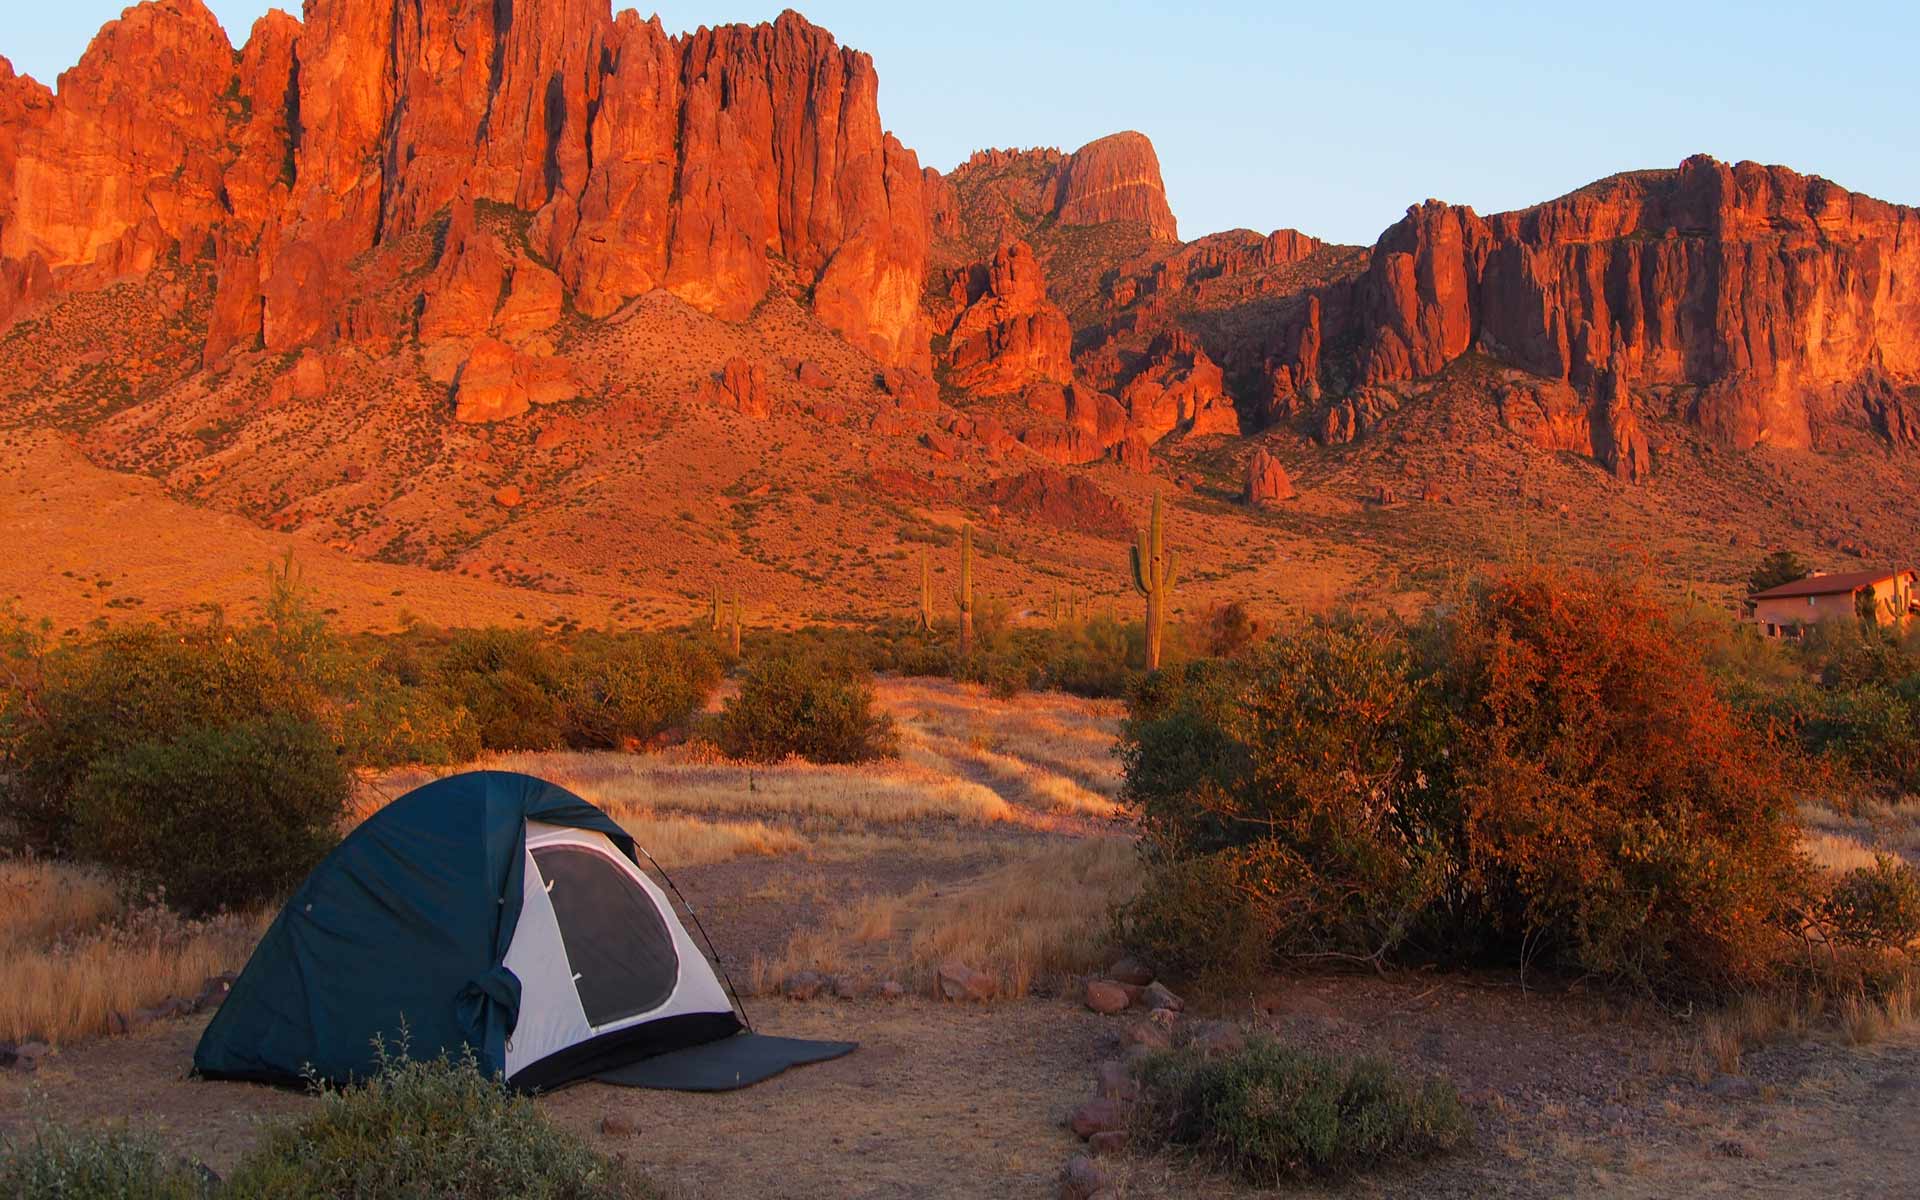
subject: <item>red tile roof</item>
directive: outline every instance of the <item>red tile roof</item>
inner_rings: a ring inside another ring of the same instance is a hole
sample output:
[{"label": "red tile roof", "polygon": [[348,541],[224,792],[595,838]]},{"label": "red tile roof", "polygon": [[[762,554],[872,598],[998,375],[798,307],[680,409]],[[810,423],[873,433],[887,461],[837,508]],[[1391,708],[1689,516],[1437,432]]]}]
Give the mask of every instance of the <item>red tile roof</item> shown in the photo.
[{"label": "red tile roof", "polygon": [[1750,599],[1757,600],[1792,598],[1853,593],[1866,587],[1886,581],[1903,574],[1911,574],[1908,569],[1841,573],[1813,576],[1753,594]]}]

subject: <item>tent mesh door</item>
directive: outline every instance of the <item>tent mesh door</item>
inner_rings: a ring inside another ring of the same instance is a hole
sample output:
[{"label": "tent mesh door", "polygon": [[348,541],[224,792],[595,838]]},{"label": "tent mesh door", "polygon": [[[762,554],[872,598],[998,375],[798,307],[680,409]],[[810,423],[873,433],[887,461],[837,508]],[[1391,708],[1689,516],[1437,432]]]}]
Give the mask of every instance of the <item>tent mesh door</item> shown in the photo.
[{"label": "tent mesh door", "polygon": [[649,894],[619,866],[604,855],[582,847],[561,845],[533,849],[533,855],[549,894],[588,1023],[596,1028],[645,1013],[665,1003],[677,985],[678,958],[671,933]]}]

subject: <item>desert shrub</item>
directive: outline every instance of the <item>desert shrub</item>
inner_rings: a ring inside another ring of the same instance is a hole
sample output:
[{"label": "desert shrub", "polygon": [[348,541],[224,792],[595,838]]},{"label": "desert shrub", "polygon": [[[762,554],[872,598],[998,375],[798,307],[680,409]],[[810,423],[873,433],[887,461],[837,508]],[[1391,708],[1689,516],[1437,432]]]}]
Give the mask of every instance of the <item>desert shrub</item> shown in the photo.
[{"label": "desert shrub", "polygon": [[463,1200],[641,1200],[659,1195],[652,1186],[620,1164],[598,1155],[578,1137],[558,1127],[532,1103],[482,1071],[469,1052],[459,1059],[415,1062],[383,1055],[381,1072],[363,1086],[345,1089],[321,1087],[316,1112],[299,1122],[270,1128],[254,1153],[232,1174],[222,1194],[235,1200],[375,1200],[388,1197],[459,1197]]},{"label": "desert shrub", "polygon": [[1871,949],[1894,949],[1906,947],[1920,936],[1920,872],[1892,855],[1878,855],[1874,866],[1855,868],[1840,878],[1827,898],[1826,911],[1829,927],[1838,939],[1850,945]]},{"label": "desert shrub", "polygon": [[480,731],[472,713],[441,688],[408,686],[375,670],[371,670],[352,702],[339,709],[340,734],[347,759],[359,765],[378,768],[412,765],[451,766],[475,759],[482,749]]},{"label": "desert shrub", "polygon": [[565,670],[563,690],[568,745],[580,749],[614,748],[647,741],[672,728],[681,727],[703,706],[720,681],[720,660],[710,648],[693,640],[661,636],[594,639],[576,647]]},{"label": "desert shrub", "polygon": [[1228,853],[1195,857],[1165,856],[1151,863],[1139,891],[1114,911],[1114,938],[1166,972],[1196,981],[1203,989],[1220,993],[1239,991],[1269,965],[1278,934],[1271,911],[1257,906],[1246,878],[1245,865]]},{"label": "desert shrub", "polygon": [[16,1200],[202,1200],[212,1194],[208,1174],[165,1153],[151,1140],[121,1132],[90,1132],[43,1124],[26,1136],[0,1140],[0,1193]]},{"label": "desert shrub", "polygon": [[1137,1069],[1142,1086],[1141,1125],[1145,1139],[1191,1152],[1259,1187],[1276,1187],[1308,1177],[1342,1177],[1373,1167],[1430,1156],[1461,1145],[1472,1135],[1469,1117],[1454,1087],[1440,1080],[1409,1080],[1382,1060],[1329,1057],[1295,1050],[1258,1036],[1239,1051],[1210,1057],[1189,1049],[1146,1057]]},{"label": "desert shrub", "polygon": [[1254,619],[1243,601],[1236,600],[1210,606],[1192,634],[1198,653],[1211,657],[1228,658],[1244,654],[1257,645],[1263,632],[1261,623]]},{"label": "desert shrub", "polygon": [[1102,616],[1068,626],[1057,647],[1045,663],[1044,686],[1087,698],[1115,698],[1125,696],[1143,674],[1144,652],[1144,633],[1136,639],[1125,624]]},{"label": "desert shrub", "polygon": [[188,730],[171,738],[140,743],[94,759],[74,794],[75,846],[78,852],[139,882],[161,888],[172,903],[195,914],[272,899],[295,885],[339,839],[338,823],[351,793],[351,777],[330,737],[315,723],[286,715],[272,715],[226,725]]},{"label": "desert shrub", "polygon": [[[1349,620],[1319,621],[1267,646],[1243,667],[1206,659],[1145,684],[1127,727],[1122,754],[1127,773],[1125,797],[1136,806],[1149,843],[1163,856],[1204,856],[1232,876],[1238,898],[1289,954],[1381,955],[1392,950],[1442,907],[1449,869],[1451,799],[1442,785],[1433,709],[1422,701],[1426,685],[1415,679],[1412,650],[1397,626]],[[1140,904],[1158,904],[1162,893],[1150,883]]]},{"label": "desert shrub", "polygon": [[1908,792],[1920,792],[1920,699],[1911,699],[1882,685],[1871,684],[1823,694],[1817,712],[1802,726],[1802,735],[1809,749],[1832,756],[1856,774]]},{"label": "desert shrub", "polygon": [[258,638],[219,626],[180,628],[146,624],[51,648],[38,661],[33,688],[12,694],[4,703],[14,714],[5,724],[6,742],[0,749],[13,782],[5,804],[23,839],[38,849],[62,854],[73,849],[73,803],[77,788],[96,762],[141,745],[163,743],[194,731],[225,728],[271,713],[318,722],[313,695]]},{"label": "desert shrub", "polygon": [[1719,694],[1696,650],[1648,595],[1613,577],[1524,571],[1483,586],[1418,626],[1328,619],[1277,637],[1241,664],[1197,663],[1150,678],[1134,696],[1121,740],[1126,799],[1140,817],[1150,878],[1128,918],[1145,951],[1207,962],[1216,952],[1168,947],[1187,882],[1152,878],[1200,858],[1271,939],[1277,956],[1546,964],[1669,992],[1723,991],[1753,983],[1773,969],[1786,927],[1810,896],[1806,864],[1798,852],[1789,761]]},{"label": "desert shrub", "polygon": [[1893,691],[1920,673],[1920,647],[1892,630],[1849,621],[1825,621],[1811,628],[1798,646],[1799,656],[1825,689],[1840,691],[1874,686]]},{"label": "desert shrub", "polygon": [[1481,930],[1495,946],[1536,950],[1544,959],[1605,976],[1674,990],[1726,989],[1758,982],[1773,968],[1781,919],[1806,897],[1787,760],[1769,740],[1744,724],[1716,689],[1695,649],[1678,636],[1663,606],[1640,587],[1617,576],[1540,569],[1515,573],[1485,586],[1431,630],[1428,641],[1447,712],[1458,796],[1461,881],[1472,895]]},{"label": "desert shrub", "polygon": [[751,761],[778,761],[795,755],[818,763],[854,763],[893,755],[898,740],[891,717],[875,708],[871,674],[861,664],[808,657],[790,652],[757,661],[747,668],[738,693],[726,702],[717,724],[716,742],[729,757]]},{"label": "desert shrub", "polygon": [[563,695],[564,665],[558,647],[534,631],[500,628],[456,631],[441,652],[439,676],[451,702],[471,712],[481,746],[487,750],[534,751],[558,749],[566,744],[568,721]]}]

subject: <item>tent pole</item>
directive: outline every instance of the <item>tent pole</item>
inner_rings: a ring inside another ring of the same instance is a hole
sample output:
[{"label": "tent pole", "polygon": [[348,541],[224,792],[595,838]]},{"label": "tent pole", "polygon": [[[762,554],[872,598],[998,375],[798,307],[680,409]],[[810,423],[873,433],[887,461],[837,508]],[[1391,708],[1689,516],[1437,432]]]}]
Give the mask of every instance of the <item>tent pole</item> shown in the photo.
[{"label": "tent pole", "polygon": [[636,842],[635,846],[661,876],[675,897],[686,910],[707,946],[713,965],[719,972],[747,1030],[753,1032],[754,1028],[743,1003],[720,957],[695,908],[680,891],[669,875],[647,849]]}]

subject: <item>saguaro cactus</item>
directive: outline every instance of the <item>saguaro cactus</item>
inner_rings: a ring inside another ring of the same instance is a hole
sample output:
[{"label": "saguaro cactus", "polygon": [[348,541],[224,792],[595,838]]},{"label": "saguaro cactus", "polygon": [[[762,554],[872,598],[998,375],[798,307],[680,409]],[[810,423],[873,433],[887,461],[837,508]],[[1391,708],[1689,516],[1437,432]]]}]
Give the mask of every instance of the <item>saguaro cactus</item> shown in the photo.
[{"label": "saguaro cactus", "polygon": [[709,621],[711,631],[717,633],[721,630],[722,623],[722,606],[720,584],[716,581],[710,585],[709,609]]},{"label": "saguaro cactus", "polygon": [[963,526],[961,537],[961,552],[960,579],[956,594],[959,612],[960,642],[960,652],[963,659],[971,656],[974,632],[974,607],[972,527],[969,522]]},{"label": "saguaro cactus", "polygon": [[935,611],[930,553],[927,549],[923,548],[921,556],[919,619],[922,630],[931,631],[935,622]]},{"label": "saguaro cactus", "polygon": [[1161,496],[1157,492],[1154,496],[1149,529],[1141,531],[1130,553],[1132,581],[1137,591],[1146,598],[1146,649],[1148,670],[1157,670],[1160,666],[1167,601],[1177,578],[1177,558],[1164,544]]},{"label": "saguaro cactus", "polygon": [[730,638],[732,655],[736,660],[741,656],[742,634],[742,604],[739,593],[735,591],[732,598],[730,620]]}]

